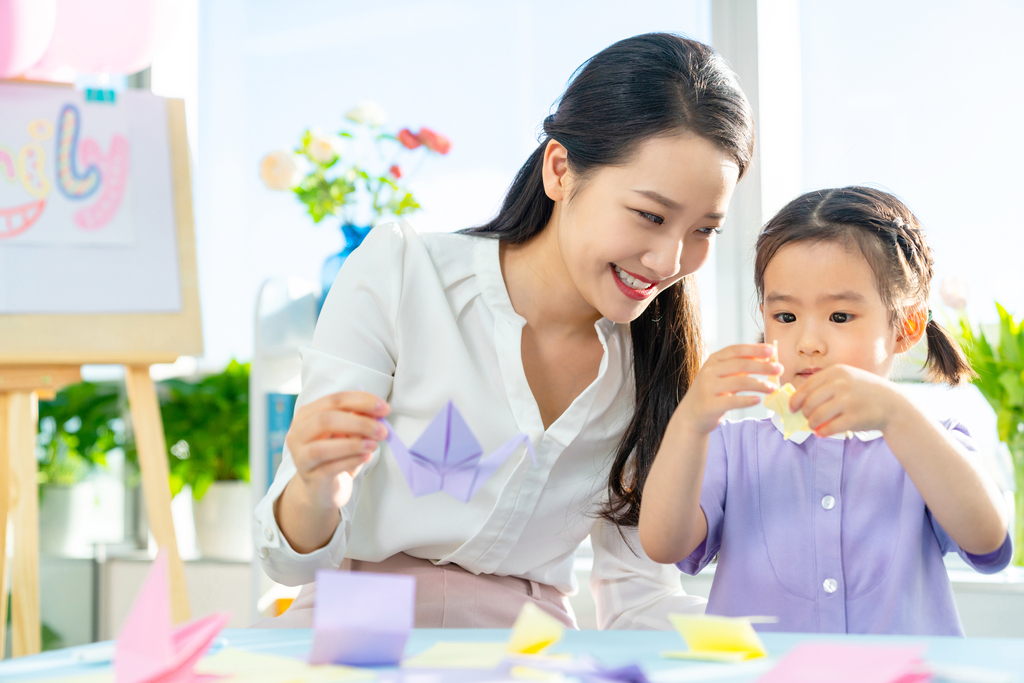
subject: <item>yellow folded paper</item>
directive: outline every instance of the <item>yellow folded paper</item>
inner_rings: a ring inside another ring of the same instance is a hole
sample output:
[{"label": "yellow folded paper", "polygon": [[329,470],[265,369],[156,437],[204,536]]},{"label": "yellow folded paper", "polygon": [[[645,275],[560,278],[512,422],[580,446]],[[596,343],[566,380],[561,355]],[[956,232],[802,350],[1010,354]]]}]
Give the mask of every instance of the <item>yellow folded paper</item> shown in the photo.
[{"label": "yellow folded paper", "polygon": [[311,665],[299,659],[261,653],[254,653],[231,648],[225,648],[215,654],[205,657],[194,670],[200,674],[222,676],[233,683],[291,683],[295,682],[310,683],[322,683],[372,681],[377,678],[376,673],[366,669],[337,665]]},{"label": "yellow folded paper", "polygon": [[461,642],[441,641],[402,662],[404,668],[480,669],[492,669],[498,666],[507,656],[506,644],[501,642]]},{"label": "yellow folded paper", "polygon": [[811,431],[807,419],[801,411],[794,412],[790,410],[789,402],[796,390],[792,384],[787,383],[765,398],[764,405],[770,410],[780,415],[783,425],[784,438],[788,440],[795,432],[806,431]]},{"label": "yellow folded paper", "polygon": [[517,654],[536,654],[560,640],[564,631],[564,625],[554,617],[548,614],[532,603],[526,603],[517,618],[513,626],[513,631],[507,646],[508,653]]},{"label": "yellow folded paper", "polygon": [[751,624],[775,622],[773,617],[729,617],[710,615],[692,615],[670,614],[668,618],[690,648],[686,651],[671,651],[661,653],[664,658],[690,659],[725,662],[737,662],[767,656],[767,651]]},{"label": "yellow folded paper", "polygon": [[[352,683],[376,680],[377,675],[374,671],[352,667],[331,665],[313,666],[297,658],[250,652],[232,648],[225,648],[212,655],[205,656],[196,667],[195,672],[201,675],[219,676],[232,683]],[[114,683],[115,677],[112,669],[107,671],[77,676],[48,679],[40,683]]]}]

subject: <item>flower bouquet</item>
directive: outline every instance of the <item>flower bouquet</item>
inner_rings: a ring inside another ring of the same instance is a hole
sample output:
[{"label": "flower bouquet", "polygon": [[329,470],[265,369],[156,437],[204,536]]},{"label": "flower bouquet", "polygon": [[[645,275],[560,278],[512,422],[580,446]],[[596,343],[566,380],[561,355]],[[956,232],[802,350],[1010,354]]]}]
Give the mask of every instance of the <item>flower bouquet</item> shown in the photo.
[{"label": "flower bouquet", "polygon": [[447,137],[423,126],[415,133],[406,127],[393,134],[384,129],[386,114],[380,106],[372,102],[365,102],[344,114],[353,125],[331,133],[318,128],[307,129],[294,149],[283,149],[268,153],[260,162],[260,178],[269,189],[295,192],[315,224],[330,216],[339,217],[345,245],[341,251],[326,260],[321,277],[324,298],[346,258],[381,219],[403,217],[421,208],[411,191],[399,182],[413,175],[405,170],[413,164],[417,170],[427,155],[447,155],[452,143]]}]

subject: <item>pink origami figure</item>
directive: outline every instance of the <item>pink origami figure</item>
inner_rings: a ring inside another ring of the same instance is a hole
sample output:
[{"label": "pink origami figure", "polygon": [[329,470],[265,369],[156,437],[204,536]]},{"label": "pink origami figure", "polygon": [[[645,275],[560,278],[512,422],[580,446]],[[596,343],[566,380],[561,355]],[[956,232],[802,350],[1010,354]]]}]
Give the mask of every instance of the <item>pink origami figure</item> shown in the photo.
[{"label": "pink origami figure", "polygon": [[115,683],[195,683],[218,680],[219,676],[200,675],[194,672],[194,667],[203,656],[214,638],[227,623],[231,615],[220,613],[192,621],[176,628],[172,627],[170,605],[167,551],[161,549],[117,639],[114,659]]},{"label": "pink origami figure", "polygon": [[448,401],[411,448],[406,447],[389,422],[381,418],[388,430],[387,442],[415,497],[441,491],[467,503],[483,485],[520,446],[525,444],[532,462],[537,463],[529,437],[525,434],[518,435],[485,457],[481,446],[452,402]]}]

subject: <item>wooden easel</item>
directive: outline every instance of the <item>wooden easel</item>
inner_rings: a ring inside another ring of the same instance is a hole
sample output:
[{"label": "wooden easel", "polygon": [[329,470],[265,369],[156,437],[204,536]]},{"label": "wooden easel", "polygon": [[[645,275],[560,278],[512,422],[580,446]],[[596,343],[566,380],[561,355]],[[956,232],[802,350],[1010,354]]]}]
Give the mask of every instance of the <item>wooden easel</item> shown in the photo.
[{"label": "wooden easel", "polygon": [[[0,549],[5,548],[8,512],[12,513],[14,524],[14,555],[11,574],[12,648],[14,657],[40,652],[41,630],[39,580],[37,469],[35,449],[38,418],[38,394],[46,397],[62,387],[81,380],[80,367],[71,365],[0,366]],[[178,553],[170,506],[169,470],[166,457],[164,436],[155,386],[150,376],[148,365],[126,365],[126,383],[150,528],[159,546],[169,550],[172,616],[176,623],[190,619],[183,564]],[[0,616],[0,659],[3,655],[6,624],[6,560],[0,566]]]},{"label": "wooden easel", "polygon": [[[149,374],[150,364],[174,362],[181,355],[202,356],[202,338],[188,146],[183,101],[166,99],[167,141],[170,158],[176,256],[181,289],[181,309],[170,313],[19,314],[0,315],[0,456],[0,559],[5,553],[8,511],[14,514],[14,554],[12,566],[12,647],[15,657],[41,651],[38,563],[38,526],[37,469],[35,451],[38,394],[52,394],[56,389],[79,380],[82,363],[126,365],[126,383],[150,528],[159,546],[169,552],[172,617],[178,623],[190,619],[183,564],[178,553],[170,507],[169,471],[165,440],[155,386]],[[0,653],[2,657],[6,620],[6,560],[0,566]],[[31,98],[33,87],[44,95],[55,86],[25,85],[25,96]],[[159,135],[159,128],[141,126],[146,135]]]}]

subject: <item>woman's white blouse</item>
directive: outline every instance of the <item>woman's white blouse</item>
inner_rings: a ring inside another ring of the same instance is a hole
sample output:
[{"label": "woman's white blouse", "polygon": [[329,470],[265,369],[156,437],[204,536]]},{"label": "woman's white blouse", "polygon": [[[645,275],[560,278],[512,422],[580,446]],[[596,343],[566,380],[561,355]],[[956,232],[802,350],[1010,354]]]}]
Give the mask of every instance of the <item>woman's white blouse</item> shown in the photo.
[{"label": "woman's white blouse", "polygon": [[608,472],[634,403],[628,327],[602,319],[595,326],[604,350],[597,378],[546,431],[522,366],[521,337],[526,320],[513,310],[500,270],[498,240],[457,234],[417,234],[406,222],[377,226],[347,260],[325,302],[311,345],[302,349],[302,387],[297,406],[339,391],[362,388],[388,400],[393,410],[388,418],[406,445],[411,445],[450,398],[488,454],[522,431],[534,443],[536,465],[521,446],[467,504],[441,492],[414,498],[385,442],[356,477],[353,498],[342,508],[339,526],[327,546],[307,554],[297,553],[281,534],[273,512],[274,503],[296,471],[287,446],[273,485],[255,510],[255,548],[269,577],[288,586],[312,582],[317,569],[338,567],[345,557],[376,562],[400,552],[439,563],[454,563],[474,573],[509,575],[551,585],[566,594],[575,594],[574,552],[589,533],[595,551],[591,583],[600,628],[669,628],[668,612],[703,611],[704,599],[683,594],[676,567],[654,563],[643,554],[635,529],[625,530],[626,542],[617,528],[596,516],[605,499]]}]

